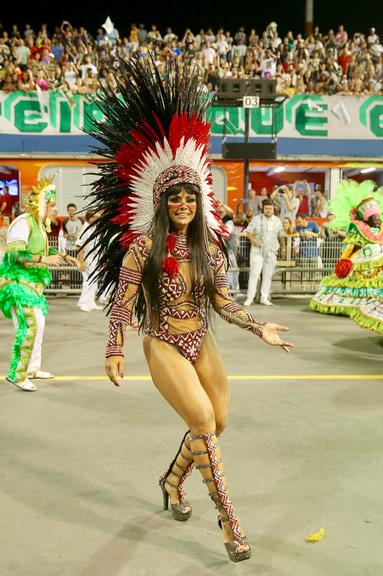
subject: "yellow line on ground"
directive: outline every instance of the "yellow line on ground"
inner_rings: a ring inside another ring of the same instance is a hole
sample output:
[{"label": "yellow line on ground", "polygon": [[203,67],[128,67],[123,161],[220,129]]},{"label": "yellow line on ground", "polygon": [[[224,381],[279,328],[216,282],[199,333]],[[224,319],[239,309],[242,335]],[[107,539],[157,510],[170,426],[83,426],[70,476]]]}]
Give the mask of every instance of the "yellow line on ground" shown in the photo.
[{"label": "yellow line on ground", "polygon": [[[276,380],[280,381],[287,380],[383,380],[383,375],[375,374],[360,375],[352,374],[340,374],[310,375],[290,374],[292,375],[229,375],[228,380],[253,381]],[[55,377],[55,381],[103,381],[107,380],[107,376],[100,376],[70,375],[69,376],[61,375]],[[130,381],[151,381],[151,377],[147,375],[134,375],[132,376],[125,376],[123,380]],[[0,375],[0,379],[5,379],[5,376]]]}]

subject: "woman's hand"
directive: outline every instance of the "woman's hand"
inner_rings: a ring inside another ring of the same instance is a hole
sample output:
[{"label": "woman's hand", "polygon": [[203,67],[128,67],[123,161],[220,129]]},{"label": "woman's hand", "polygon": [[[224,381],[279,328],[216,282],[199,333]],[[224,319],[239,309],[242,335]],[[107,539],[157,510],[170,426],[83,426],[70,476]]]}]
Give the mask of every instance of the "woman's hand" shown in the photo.
[{"label": "woman's hand", "polygon": [[42,262],[47,265],[50,266],[61,266],[63,262],[63,257],[59,254],[54,254],[43,257]]},{"label": "woman's hand", "polygon": [[65,262],[72,265],[76,266],[78,269],[78,270],[82,271],[81,269],[81,265],[80,261],[76,258],[72,256],[68,255],[65,255],[64,258]]},{"label": "woman's hand", "polygon": [[124,376],[124,356],[112,356],[107,358],[106,357],[105,365],[106,373],[109,378],[114,385],[118,387],[120,386],[120,381]]},{"label": "woman's hand", "polygon": [[280,331],[282,332],[289,331],[289,328],[287,327],[272,323],[266,323],[262,330],[262,339],[267,343],[274,346],[280,346],[285,352],[289,353],[291,348],[294,346],[291,342],[285,341],[281,339],[278,333]]}]

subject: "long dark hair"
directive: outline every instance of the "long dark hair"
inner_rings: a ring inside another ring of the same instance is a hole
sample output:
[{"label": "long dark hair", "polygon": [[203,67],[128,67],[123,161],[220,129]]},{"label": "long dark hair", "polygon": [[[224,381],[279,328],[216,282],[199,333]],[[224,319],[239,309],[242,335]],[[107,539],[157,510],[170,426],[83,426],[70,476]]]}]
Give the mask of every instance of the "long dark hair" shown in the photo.
[{"label": "long dark hair", "polygon": [[191,257],[191,276],[193,288],[203,281],[205,289],[205,303],[208,307],[214,296],[214,281],[210,254],[207,243],[213,241],[208,232],[204,217],[201,194],[199,188],[193,184],[183,183],[171,187],[162,194],[153,221],[149,234],[152,239],[152,247],[143,273],[142,285],[148,300],[147,304],[141,289],[137,302],[135,311],[142,329],[147,314],[151,323],[156,326],[159,320],[160,300],[160,281],[162,274],[162,263],[166,253],[166,240],[169,232],[175,231],[169,217],[167,203],[169,196],[180,193],[182,189],[196,196],[197,209],[194,218],[188,226],[187,239]]}]

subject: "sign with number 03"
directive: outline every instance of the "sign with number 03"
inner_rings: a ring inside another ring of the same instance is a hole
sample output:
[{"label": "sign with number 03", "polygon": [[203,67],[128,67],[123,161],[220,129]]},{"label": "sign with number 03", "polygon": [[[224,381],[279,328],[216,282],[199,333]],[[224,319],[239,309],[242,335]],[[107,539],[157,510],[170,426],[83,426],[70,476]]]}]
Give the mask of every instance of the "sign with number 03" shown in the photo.
[{"label": "sign with number 03", "polygon": [[244,96],[243,99],[243,107],[246,108],[258,108],[259,106],[259,102],[260,100],[258,96]]}]

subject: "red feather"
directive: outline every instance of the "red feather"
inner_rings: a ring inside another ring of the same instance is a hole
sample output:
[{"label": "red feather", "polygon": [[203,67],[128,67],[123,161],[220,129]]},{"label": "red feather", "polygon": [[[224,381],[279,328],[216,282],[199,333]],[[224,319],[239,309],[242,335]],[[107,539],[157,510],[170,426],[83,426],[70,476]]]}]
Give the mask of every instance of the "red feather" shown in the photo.
[{"label": "red feather", "polygon": [[124,233],[120,239],[120,245],[123,251],[127,251],[130,247],[131,243],[141,234],[138,232],[128,231]]},{"label": "red feather", "polygon": [[174,250],[174,249],[176,245],[176,237],[173,235],[168,233],[165,245],[165,247],[168,252]]},{"label": "red feather", "polygon": [[196,141],[197,146],[203,146],[203,153],[207,153],[209,142],[209,135],[210,125],[195,115],[188,117],[188,113],[183,113],[179,115],[177,113],[173,116],[168,133],[168,141],[173,153],[179,148],[181,140],[183,137],[185,142],[192,138]]},{"label": "red feather", "polygon": [[162,267],[162,271],[168,274],[168,276],[172,279],[174,279],[178,274],[180,269],[180,265],[179,263],[175,258],[171,256],[168,256],[163,259]]}]

